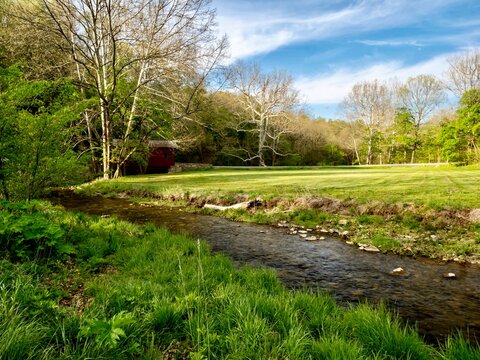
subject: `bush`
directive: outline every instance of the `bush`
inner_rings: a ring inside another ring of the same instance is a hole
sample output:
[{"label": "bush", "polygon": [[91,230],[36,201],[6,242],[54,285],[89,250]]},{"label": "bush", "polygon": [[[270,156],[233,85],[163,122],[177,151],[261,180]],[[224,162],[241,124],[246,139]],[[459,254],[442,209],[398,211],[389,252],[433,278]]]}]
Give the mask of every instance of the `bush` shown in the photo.
[{"label": "bush", "polygon": [[[74,253],[74,248],[64,240],[65,236],[65,232],[59,224],[52,223],[43,213],[36,212],[32,206],[28,212],[21,212],[21,205],[7,207],[3,202],[0,206],[4,208],[0,212],[0,251],[6,252],[13,260],[22,260],[31,259],[35,257],[61,257],[65,255],[70,255]],[[28,206],[24,208],[28,211]]]}]

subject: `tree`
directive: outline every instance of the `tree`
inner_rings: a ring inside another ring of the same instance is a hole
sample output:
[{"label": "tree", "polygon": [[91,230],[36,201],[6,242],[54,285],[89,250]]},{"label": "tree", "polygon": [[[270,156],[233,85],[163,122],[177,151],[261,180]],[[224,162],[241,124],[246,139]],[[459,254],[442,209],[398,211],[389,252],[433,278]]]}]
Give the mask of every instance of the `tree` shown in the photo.
[{"label": "tree", "polygon": [[460,105],[461,105],[458,111],[457,128],[463,137],[466,149],[466,157],[467,161],[480,162],[480,89],[473,89],[464,93],[461,99]]},{"label": "tree", "polygon": [[445,99],[442,83],[431,75],[421,75],[409,78],[405,84],[398,89],[398,97],[402,107],[410,114],[413,120],[413,131],[411,135],[411,163],[414,163],[417,150],[421,144],[421,135],[420,133],[421,127],[432,113]]},{"label": "tree", "polygon": [[459,99],[466,92],[473,89],[480,89],[480,53],[478,49],[465,52],[464,54],[452,57],[448,60],[450,67],[446,74],[447,80],[447,86]]},{"label": "tree", "polygon": [[480,162],[480,90],[476,89],[472,89],[464,93],[461,99],[456,118],[450,119],[442,123],[439,137],[442,145],[442,152],[448,161],[467,162]]},{"label": "tree", "polygon": [[[20,0],[0,0],[0,66],[8,67],[17,64],[22,64],[23,78],[37,80],[54,80],[62,77],[66,77],[72,74],[73,68],[71,61],[61,50],[57,44],[62,43],[62,39],[52,32],[47,33],[32,25],[36,21],[48,21],[48,19],[39,20],[37,17],[33,16],[36,1]],[[41,24],[45,27],[54,25],[50,22]],[[28,19],[28,21],[24,21],[20,18]],[[29,9],[29,11],[23,11],[23,9]]]},{"label": "tree", "polygon": [[65,80],[51,81],[27,81],[23,79],[21,71],[16,67],[0,68],[0,116],[2,120],[0,124],[0,192],[4,198],[22,198],[31,199],[37,196],[48,187],[72,184],[79,180],[83,180],[84,168],[78,158],[77,154],[71,149],[70,140],[77,130],[74,125],[80,114],[77,104],[79,98],[75,86]]},{"label": "tree", "polygon": [[341,105],[347,117],[351,122],[360,121],[364,128],[366,133],[367,147],[365,160],[367,165],[372,164],[376,142],[381,135],[381,131],[386,127],[391,118],[393,113],[392,98],[391,92],[386,85],[375,80],[369,82],[367,81],[355,84],[350,92],[345,98]]},{"label": "tree", "polygon": [[[215,11],[209,6],[209,0],[54,0],[41,0],[34,12],[36,26],[47,32],[52,32],[62,39],[57,45],[69,54],[76,67],[77,78],[85,89],[93,89],[97,100],[97,109],[101,126],[101,145],[103,177],[107,178],[111,175],[112,165],[116,166],[114,175],[119,176],[120,168],[136,150],[133,140],[140,140],[134,135],[137,123],[141,118],[142,99],[161,99],[173,116],[180,118],[191,111],[191,101],[203,82],[207,73],[221,57],[226,45],[225,39],[217,41],[213,32]],[[116,144],[116,153],[112,155],[113,137],[120,139]],[[87,126],[93,126],[91,119],[86,119]],[[25,9],[26,13],[32,15],[32,10]],[[24,19],[31,21],[32,16]]]},{"label": "tree", "polygon": [[415,120],[411,113],[405,108],[396,109],[394,120],[390,130],[389,143],[389,151],[388,158],[389,162],[403,163],[407,163],[407,155],[410,151],[410,160],[411,158],[411,153],[413,148],[415,128]]},{"label": "tree", "polygon": [[257,135],[257,147],[255,153],[251,153],[247,149],[243,149],[247,156],[242,156],[243,161],[251,161],[257,159],[259,166],[266,166],[265,159],[265,151],[270,150],[274,156],[283,156],[278,147],[279,139],[290,131],[290,112],[298,102],[298,93],[293,86],[293,78],[285,72],[279,71],[273,71],[269,73],[263,73],[258,65],[247,66],[242,63],[230,69],[228,79],[230,86],[237,95],[243,110],[239,115],[240,120],[235,129],[240,132],[249,132]]}]

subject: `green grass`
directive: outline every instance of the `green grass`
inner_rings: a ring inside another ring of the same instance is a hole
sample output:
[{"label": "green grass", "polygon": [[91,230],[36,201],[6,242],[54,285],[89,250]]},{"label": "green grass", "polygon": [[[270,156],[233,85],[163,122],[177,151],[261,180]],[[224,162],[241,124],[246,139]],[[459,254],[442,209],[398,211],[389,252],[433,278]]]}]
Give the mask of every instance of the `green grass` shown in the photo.
[{"label": "green grass", "polygon": [[74,253],[67,257],[61,254],[47,255],[30,260],[5,257],[0,263],[0,359],[153,359],[170,358],[217,359],[472,359],[480,357],[480,349],[460,337],[452,338],[440,349],[426,344],[412,328],[405,327],[383,307],[374,308],[366,304],[344,308],[338,307],[329,295],[315,292],[285,290],[272,271],[247,267],[236,269],[227,257],[211,254],[205,243],[149,226],[141,227],[112,218],[102,219],[68,213],[43,203],[37,203],[22,210],[0,209],[14,217],[30,214],[47,219],[61,227],[66,241],[74,247]]},{"label": "green grass", "polygon": [[[162,205],[189,205],[189,210],[222,216],[232,220],[271,224],[283,221],[311,228],[340,229],[340,233],[347,230],[349,241],[379,245],[382,251],[415,256],[420,256],[476,263],[480,263],[480,238],[474,224],[467,222],[466,215],[470,208],[480,208],[479,186],[480,182],[480,166],[458,167],[452,166],[428,167],[405,167],[332,167],[301,169],[250,168],[244,169],[225,169],[158,175],[135,176],[106,181],[97,181],[81,186],[78,191],[85,194],[101,194],[109,196],[116,196],[123,193],[132,197],[155,198]],[[260,197],[263,204],[259,209],[218,211],[198,208],[206,202],[224,204],[231,204]],[[338,225],[341,219],[348,225]]]},{"label": "green grass", "polygon": [[437,208],[449,207],[460,208],[480,208],[480,198],[478,194],[480,179],[480,170],[479,166],[459,167],[330,167],[314,169],[254,169],[212,170],[162,175],[130,176],[107,182],[96,182],[83,188],[87,191],[100,192],[105,194],[127,191],[167,194],[189,193],[188,194],[212,195],[225,198],[232,197],[237,194],[247,194],[268,199],[277,197],[292,198],[308,195],[331,197],[339,199],[354,199],[361,203],[378,200],[390,203],[412,203],[418,206]]}]

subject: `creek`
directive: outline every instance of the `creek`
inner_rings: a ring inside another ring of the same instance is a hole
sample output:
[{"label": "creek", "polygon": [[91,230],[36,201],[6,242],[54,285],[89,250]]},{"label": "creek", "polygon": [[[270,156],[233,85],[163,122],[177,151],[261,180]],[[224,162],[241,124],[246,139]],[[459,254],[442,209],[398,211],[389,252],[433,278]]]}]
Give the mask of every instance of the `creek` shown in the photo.
[{"label": "creek", "polygon": [[[193,214],[177,208],[143,206],[124,199],[79,196],[72,193],[64,193],[50,200],[63,205],[66,209],[97,215],[115,215],[122,219],[140,223],[149,222],[161,227],[166,227],[175,233],[183,233],[206,240],[213,251],[227,255],[239,265],[246,264],[273,268],[286,286],[293,288],[305,287],[319,289],[329,292],[340,304],[355,303],[366,300],[371,303],[384,302],[405,321],[416,326],[427,342],[436,343],[459,331],[472,340],[480,339],[480,270],[478,266],[439,262],[379,253],[367,253],[338,239],[327,237],[322,241],[308,242],[296,235],[289,235],[285,229],[261,225],[234,222],[218,217]],[[392,275],[391,270],[401,267],[406,271],[400,275]],[[445,278],[447,273],[454,273],[456,278]]]}]

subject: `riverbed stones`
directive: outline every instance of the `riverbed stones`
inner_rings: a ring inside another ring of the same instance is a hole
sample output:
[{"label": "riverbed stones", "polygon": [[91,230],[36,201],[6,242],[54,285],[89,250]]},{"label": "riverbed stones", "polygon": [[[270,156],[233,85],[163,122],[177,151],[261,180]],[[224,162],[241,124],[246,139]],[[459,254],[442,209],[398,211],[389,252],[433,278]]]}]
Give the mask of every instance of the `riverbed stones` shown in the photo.
[{"label": "riverbed stones", "polygon": [[468,217],[471,222],[474,223],[480,224],[480,208],[476,208],[471,210]]},{"label": "riverbed stones", "polygon": [[359,244],[359,250],[362,250],[367,252],[376,253],[380,252],[380,250],[376,247],[373,245],[363,244]]},{"label": "riverbed stones", "polygon": [[305,238],[307,238],[308,235],[306,234],[300,234],[300,237]]},{"label": "riverbed stones", "polygon": [[307,241],[315,241],[319,239],[315,236],[309,236],[304,239]]},{"label": "riverbed stones", "polygon": [[306,234],[309,232],[306,230],[299,230],[298,233],[301,234]]},{"label": "riverbed stones", "polygon": [[247,202],[238,203],[233,205],[227,206],[223,206],[212,204],[207,204],[209,203],[204,204],[204,208],[222,211],[225,211],[229,209],[248,209],[250,206],[251,202],[247,201]]},{"label": "riverbed stones", "polygon": [[444,274],[444,276],[445,278],[452,279],[456,278],[456,274],[454,273],[448,272],[450,273]]},{"label": "riverbed stones", "polygon": [[405,270],[401,267],[399,267],[394,269],[389,273],[392,275],[401,275],[405,273]]}]

